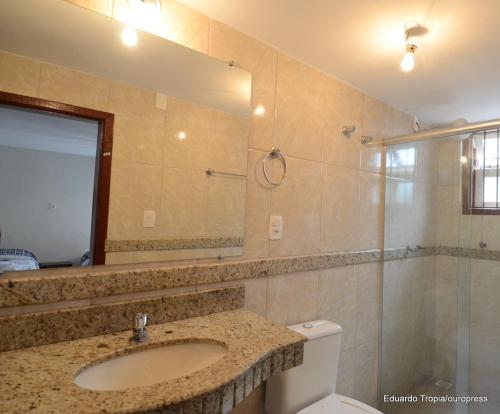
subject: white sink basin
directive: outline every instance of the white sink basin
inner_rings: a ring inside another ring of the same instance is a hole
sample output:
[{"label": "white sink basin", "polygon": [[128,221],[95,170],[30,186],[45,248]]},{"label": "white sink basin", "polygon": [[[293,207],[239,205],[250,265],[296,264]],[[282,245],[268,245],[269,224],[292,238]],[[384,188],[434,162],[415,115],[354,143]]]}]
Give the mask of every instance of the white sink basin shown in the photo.
[{"label": "white sink basin", "polygon": [[193,373],[212,364],[223,357],[228,350],[223,344],[205,341],[195,341],[197,342],[175,343],[135,352],[104,361],[85,369],[75,377],[74,382],[81,387],[92,390],[117,390],[144,386],[166,381]]}]

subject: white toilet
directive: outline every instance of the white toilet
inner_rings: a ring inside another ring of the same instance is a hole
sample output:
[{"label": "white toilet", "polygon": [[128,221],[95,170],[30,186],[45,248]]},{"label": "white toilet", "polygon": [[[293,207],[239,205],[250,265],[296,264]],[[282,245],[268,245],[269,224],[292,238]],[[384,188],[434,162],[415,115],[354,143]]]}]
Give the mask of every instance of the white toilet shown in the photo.
[{"label": "white toilet", "polygon": [[270,377],[267,382],[266,395],[266,409],[269,414],[383,414],[374,408],[355,400],[334,393],[336,385],[337,370],[340,351],[342,329],[338,324],[323,320],[319,320],[291,326],[289,328],[307,337],[309,341],[305,343],[303,364],[299,366],[284,372],[280,375]]}]

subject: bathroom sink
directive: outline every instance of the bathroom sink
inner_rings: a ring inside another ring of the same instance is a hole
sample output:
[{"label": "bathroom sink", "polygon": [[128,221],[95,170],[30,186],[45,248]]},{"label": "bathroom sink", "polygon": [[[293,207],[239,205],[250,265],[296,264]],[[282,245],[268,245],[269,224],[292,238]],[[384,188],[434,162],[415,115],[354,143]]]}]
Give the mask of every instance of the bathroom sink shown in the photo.
[{"label": "bathroom sink", "polygon": [[227,347],[220,342],[198,341],[168,344],[163,346],[150,348],[109,359],[86,368],[75,377],[74,383],[83,388],[99,391],[117,390],[150,385],[188,375],[208,366],[222,358],[227,351]]}]

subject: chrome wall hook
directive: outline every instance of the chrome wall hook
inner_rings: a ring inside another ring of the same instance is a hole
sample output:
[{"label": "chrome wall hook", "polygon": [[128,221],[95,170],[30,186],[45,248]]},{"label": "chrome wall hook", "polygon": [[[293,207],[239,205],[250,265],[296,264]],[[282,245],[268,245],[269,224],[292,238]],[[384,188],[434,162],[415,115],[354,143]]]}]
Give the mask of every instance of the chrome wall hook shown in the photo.
[{"label": "chrome wall hook", "polygon": [[349,125],[351,126],[343,126],[342,129],[342,134],[348,138],[350,138],[351,134],[355,132],[356,128],[354,125]]},{"label": "chrome wall hook", "polygon": [[373,137],[369,136],[362,136],[360,142],[364,145],[369,144],[373,142]]}]

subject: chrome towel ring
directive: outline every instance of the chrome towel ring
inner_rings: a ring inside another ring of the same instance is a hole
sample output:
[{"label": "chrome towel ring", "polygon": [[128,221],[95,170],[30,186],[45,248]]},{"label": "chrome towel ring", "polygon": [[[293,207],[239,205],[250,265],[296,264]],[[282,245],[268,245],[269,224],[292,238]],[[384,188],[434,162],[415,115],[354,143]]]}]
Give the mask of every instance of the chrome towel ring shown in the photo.
[{"label": "chrome towel ring", "polygon": [[[262,160],[262,168],[264,176],[267,182],[273,187],[278,186],[283,183],[286,175],[287,169],[287,162],[285,158],[279,149],[273,146],[271,150]],[[279,159],[283,166],[283,173],[281,178],[277,182],[273,182],[272,179],[269,175],[266,166],[266,160]]]}]

